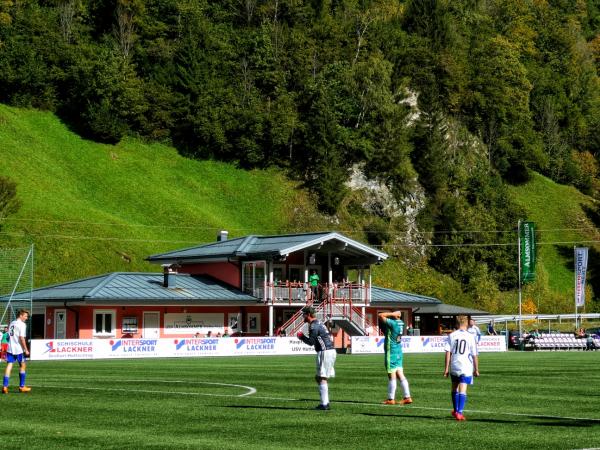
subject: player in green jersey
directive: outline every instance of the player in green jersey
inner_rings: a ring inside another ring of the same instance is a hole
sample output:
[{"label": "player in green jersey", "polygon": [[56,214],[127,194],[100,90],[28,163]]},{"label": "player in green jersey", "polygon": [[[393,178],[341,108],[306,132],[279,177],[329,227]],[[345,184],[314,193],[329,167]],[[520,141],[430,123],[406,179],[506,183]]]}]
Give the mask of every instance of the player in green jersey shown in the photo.
[{"label": "player in green jersey", "polygon": [[[404,328],[404,323],[401,319],[401,311],[389,312],[379,313],[378,316],[380,329],[383,331],[385,338],[384,349],[385,347],[385,365],[388,376],[388,398],[383,403],[388,405],[401,404],[409,404],[413,402],[410,393],[408,381],[404,375],[403,370],[403,354],[401,340]],[[398,402],[395,399],[397,380],[399,380],[403,391],[403,399]]]}]

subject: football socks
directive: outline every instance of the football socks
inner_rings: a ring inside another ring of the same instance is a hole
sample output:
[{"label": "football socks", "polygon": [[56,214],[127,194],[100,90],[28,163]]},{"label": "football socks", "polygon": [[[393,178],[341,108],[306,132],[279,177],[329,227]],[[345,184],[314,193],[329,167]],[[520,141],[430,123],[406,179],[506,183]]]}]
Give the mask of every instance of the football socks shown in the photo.
[{"label": "football socks", "polygon": [[457,397],[457,412],[462,414],[467,401],[467,395],[465,394],[459,393]]},{"label": "football socks", "polygon": [[397,385],[396,378],[395,378],[388,380],[388,399],[395,399],[395,394]]},{"label": "football socks", "polygon": [[408,380],[405,378],[400,381],[400,382],[403,392],[403,397],[406,398],[411,397],[410,393]]},{"label": "football socks", "polygon": [[327,405],[329,404],[328,385],[327,383],[320,383],[319,386],[319,392],[322,406],[323,405]]}]

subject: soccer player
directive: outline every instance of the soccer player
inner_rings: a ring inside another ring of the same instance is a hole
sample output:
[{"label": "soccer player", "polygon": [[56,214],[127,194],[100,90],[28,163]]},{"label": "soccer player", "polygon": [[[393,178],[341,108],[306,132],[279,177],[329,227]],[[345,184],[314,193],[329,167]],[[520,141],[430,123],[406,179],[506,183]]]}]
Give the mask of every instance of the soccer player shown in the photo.
[{"label": "soccer player", "polygon": [[481,332],[478,326],[476,325],[474,320],[470,318],[468,324],[469,322],[469,326],[467,330],[467,331],[472,334],[475,338],[476,343],[479,344],[479,343],[481,339]]},{"label": "soccer player", "polygon": [[385,345],[384,343],[385,357],[384,362],[388,377],[388,398],[382,403],[390,405],[396,404],[395,396],[397,385],[397,380],[399,380],[403,391],[403,398],[398,404],[409,404],[413,403],[410,393],[408,381],[404,375],[403,370],[403,352],[401,343],[401,339],[404,328],[404,323],[401,319],[401,311],[387,312],[378,314],[379,324],[385,336]]},{"label": "soccer player", "polygon": [[445,346],[445,364],[444,377],[450,375],[452,383],[451,391],[453,407],[452,415],[456,420],[461,421],[466,420],[463,413],[467,400],[467,386],[473,383],[473,376],[479,377],[477,349],[475,339],[473,335],[467,331],[467,327],[468,321],[466,315],[457,316],[457,321],[458,329],[450,334],[447,339]]},{"label": "soccer player", "polygon": [[305,336],[301,331],[297,336],[300,340],[309,345],[314,347],[317,353],[316,366],[316,373],[315,380],[318,386],[320,398],[320,404],[314,409],[321,410],[330,410],[329,402],[328,379],[335,376],[334,366],[336,358],[336,351],[329,333],[325,326],[315,317],[315,308],[306,306],[302,309],[304,322],[308,324],[308,336]]},{"label": "soccer player", "polygon": [[4,375],[2,393],[8,395],[8,386],[13,364],[18,361],[20,367],[19,374],[20,383],[18,391],[24,393],[32,391],[30,387],[25,386],[26,372],[26,356],[30,356],[26,341],[26,322],[29,316],[29,310],[22,309],[17,312],[17,316],[16,320],[12,321],[9,327],[9,333],[10,337],[7,355],[7,364]]},{"label": "soccer player", "polygon": [[6,361],[6,356],[8,349],[9,340],[10,336],[8,332],[8,327],[5,327],[2,333],[1,346],[1,357],[2,361]]}]

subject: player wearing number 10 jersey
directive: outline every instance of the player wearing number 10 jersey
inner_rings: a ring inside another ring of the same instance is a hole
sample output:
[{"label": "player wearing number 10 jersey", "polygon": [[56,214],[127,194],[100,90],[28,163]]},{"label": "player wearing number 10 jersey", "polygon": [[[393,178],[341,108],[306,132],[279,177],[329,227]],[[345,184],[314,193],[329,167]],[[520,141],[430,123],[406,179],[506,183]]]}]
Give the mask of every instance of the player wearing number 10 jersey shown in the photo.
[{"label": "player wearing number 10 jersey", "polygon": [[458,316],[457,321],[458,329],[449,335],[445,345],[445,366],[444,377],[451,376],[452,384],[452,389],[451,391],[453,406],[452,416],[460,421],[465,419],[463,413],[467,398],[467,386],[473,383],[473,376],[479,376],[478,366],[477,345],[475,341],[475,337],[467,331],[468,320],[466,316]]}]

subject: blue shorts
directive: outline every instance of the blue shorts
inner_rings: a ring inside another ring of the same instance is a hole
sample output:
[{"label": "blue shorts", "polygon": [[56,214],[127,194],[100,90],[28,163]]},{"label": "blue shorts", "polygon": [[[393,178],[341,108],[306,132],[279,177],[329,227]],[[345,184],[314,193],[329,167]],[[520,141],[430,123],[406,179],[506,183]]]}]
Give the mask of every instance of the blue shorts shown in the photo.
[{"label": "blue shorts", "polygon": [[451,375],[451,379],[453,383],[463,384],[472,385],[473,383],[473,376],[457,375],[459,376],[453,375]]},{"label": "blue shorts", "polygon": [[19,364],[20,365],[26,361],[26,358],[24,354],[20,354],[16,355],[9,353],[7,353],[6,358],[6,362],[9,363],[13,363],[18,362]]}]

